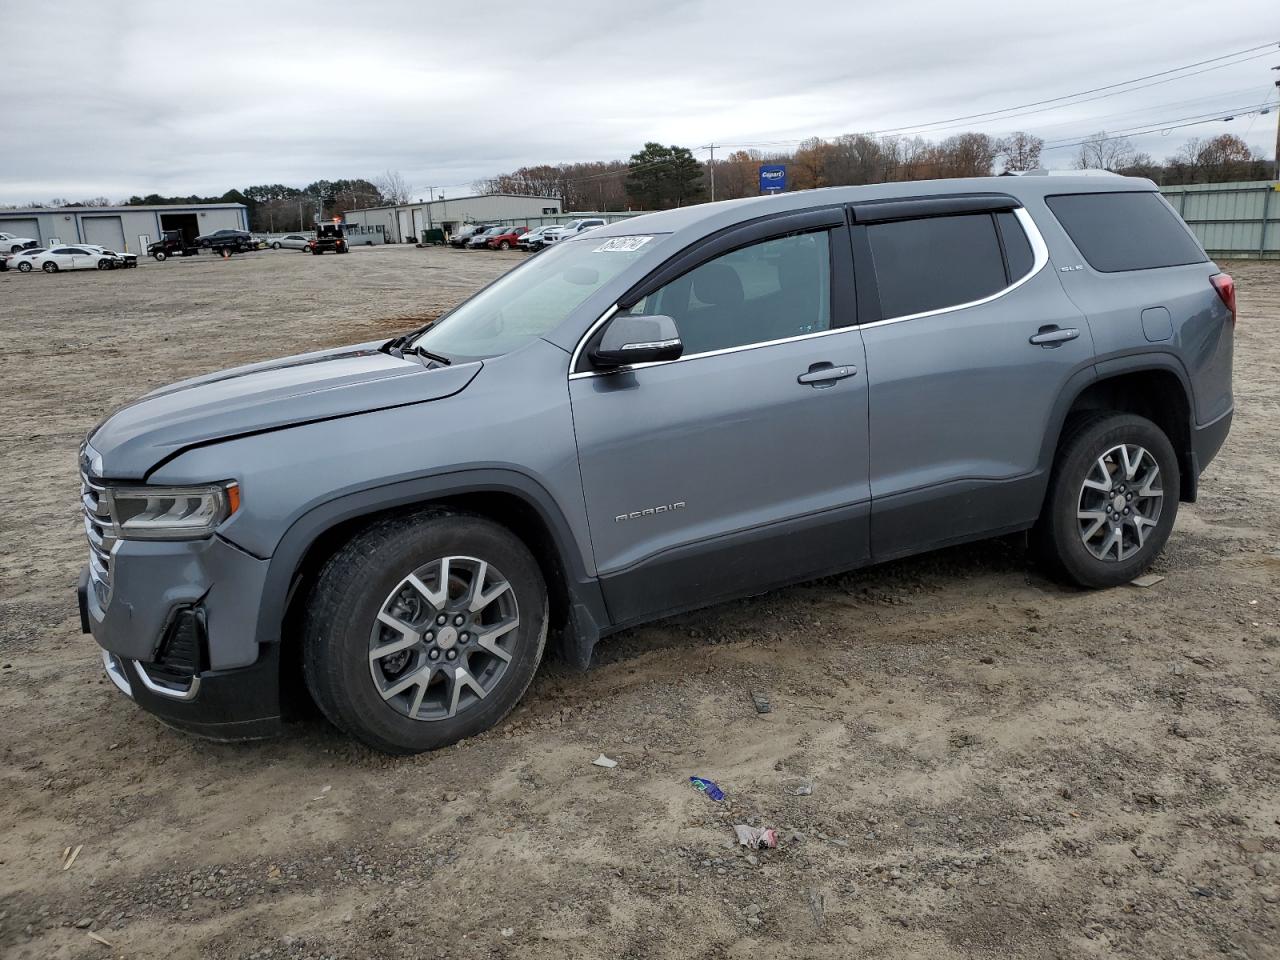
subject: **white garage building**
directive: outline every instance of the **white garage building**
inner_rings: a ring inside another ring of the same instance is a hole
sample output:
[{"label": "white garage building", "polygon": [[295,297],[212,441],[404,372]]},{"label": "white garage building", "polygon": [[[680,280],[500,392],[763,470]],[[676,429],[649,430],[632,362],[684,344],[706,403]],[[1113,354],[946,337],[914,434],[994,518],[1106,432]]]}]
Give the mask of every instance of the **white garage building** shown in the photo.
[{"label": "white garage building", "polygon": [[441,229],[451,234],[464,224],[520,222],[533,226],[544,216],[551,217],[561,214],[561,202],[559,198],[503,194],[490,194],[346,211],[344,222],[369,227],[381,225],[389,242],[416,242],[426,229]]},{"label": "white garage building", "polygon": [[143,253],[147,243],[159,239],[165,229],[181,230],[188,240],[221,229],[249,230],[246,205],[233,203],[209,204],[103,207],[37,208],[0,211],[0,232],[36,239],[46,246],[54,242],[95,244],[117,251]]}]

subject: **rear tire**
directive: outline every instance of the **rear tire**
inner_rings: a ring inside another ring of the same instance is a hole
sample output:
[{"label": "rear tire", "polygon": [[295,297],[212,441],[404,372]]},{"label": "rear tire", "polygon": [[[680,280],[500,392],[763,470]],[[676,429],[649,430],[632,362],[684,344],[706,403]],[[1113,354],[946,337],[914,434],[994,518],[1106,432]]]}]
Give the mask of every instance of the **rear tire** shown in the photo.
[{"label": "rear tire", "polygon": [[19,272],[31,272],[32,268],[31,262],[24,261],[19,263],[17,268]]},{"label": "rear tire", "polygon": [[[533,679],[545,646],[548,618],[547,590],[540,569],[526,546],[507,529],[483,517],[434,509],[378,521],[358,534],[323,566],[307,603],[303,635],[305,681],[318,707],[333,724],[373,748],[392,754],[410,754],[443,747],[493,727],[515,707]],[[370,653],[397,643],[393,651],[375,659]]]},{"label": "rear tire", "polygon": [[1176,520],[1180,490],[1180,473],[1176,454],[1166,434],[1149,419],[1130,414],[1102,413],[1075,421],[1063,433],[1043,511],[1034,534],[1038,551],[1049,568],[1059,576],[1084,588],[1103,588],[1125,584],[1145,571],[1164,547]]}]

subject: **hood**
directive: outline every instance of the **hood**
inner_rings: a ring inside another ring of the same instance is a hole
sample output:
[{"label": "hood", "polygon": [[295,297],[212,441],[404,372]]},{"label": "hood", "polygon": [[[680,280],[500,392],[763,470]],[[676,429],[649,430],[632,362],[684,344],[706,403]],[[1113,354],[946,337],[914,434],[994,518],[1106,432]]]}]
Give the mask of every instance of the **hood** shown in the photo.
[{"label": "hood", "polygon": [[379,342],[315,352],[236,368],[182,381],[152,392],[116,411],[92,431],[88,442],[102,462],[102,475],[112,479],[144,479],[148,472],[188,447],[292,426],[443,398],[461,392],[484,365],[480,362],[428,368],[416,357],[398,358],[378,350]]}]

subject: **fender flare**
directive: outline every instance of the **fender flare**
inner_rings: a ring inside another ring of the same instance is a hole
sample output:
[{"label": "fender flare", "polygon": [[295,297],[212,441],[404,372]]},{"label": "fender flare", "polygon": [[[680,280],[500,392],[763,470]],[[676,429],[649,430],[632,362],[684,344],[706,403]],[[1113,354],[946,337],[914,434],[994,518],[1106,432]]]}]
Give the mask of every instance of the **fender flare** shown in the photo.
[{"label": "fender flare", "polygon": [[544,486],[527,475],[511,469],[487,468],[439,474],[367,488],[346,494],[311,508],[289,527],[271,555],[257,617],[256,638],[260,646],[279,643],[297,572],[308,551],[322,535],[342,523],[393,508],[461,495],[491,492],[514,495],[535,511],[549,532],[564,574],[569,603],[569,636],[563,637],[562,649],[572,663],[584,668],[608,618],[598,581],[588,571],[563,512]]},{"label": "fender flare", "polygon": [[[1046,489],[1067,415],[1084,391],[1096,383],[1132,373],[1154,371],[1172,373],[1182,386],[1187,402],[1189,419],[1188,428],[1190,433],[1196,429],[1195,398],[1190,378],[1181,360],[1174,354],[1158,349],[1097,360],[1091,365],[1078,370],[1066,381],[1055,403],[1043,442],[1040,458]],[[1192,474],[1183,479],[1188,488],[1187,493],[1194,499],[1197,478]],[[1180,457],[1184,455],[1190,456],[1190,451],[1177,451]]]}]

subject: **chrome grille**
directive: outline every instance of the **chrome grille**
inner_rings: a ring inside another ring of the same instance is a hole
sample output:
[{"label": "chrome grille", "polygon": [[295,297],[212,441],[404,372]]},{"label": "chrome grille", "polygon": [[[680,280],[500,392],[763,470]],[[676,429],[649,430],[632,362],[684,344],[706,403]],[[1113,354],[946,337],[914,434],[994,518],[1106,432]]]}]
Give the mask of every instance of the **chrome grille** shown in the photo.
[{"label": "chrome grille", "polygon": [[89,543],[89,559],[90,581],[100,606],[105,607],[110,600],[113,548],[117,542],[104,488],[93,480],[87,473],[82,472],[82,505],[86,535]]}]

